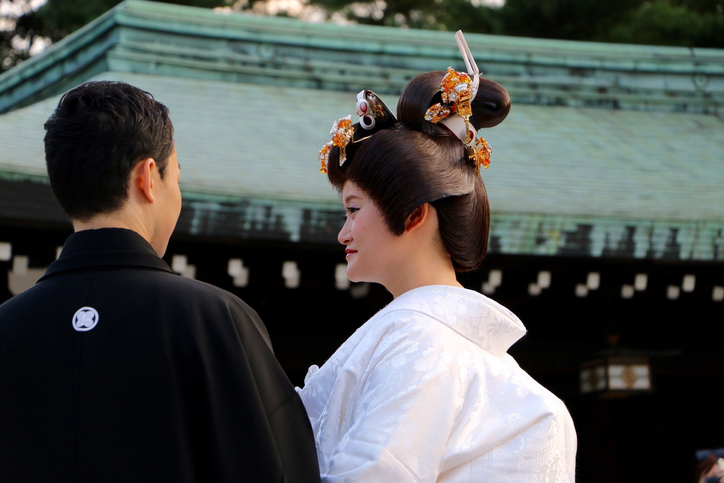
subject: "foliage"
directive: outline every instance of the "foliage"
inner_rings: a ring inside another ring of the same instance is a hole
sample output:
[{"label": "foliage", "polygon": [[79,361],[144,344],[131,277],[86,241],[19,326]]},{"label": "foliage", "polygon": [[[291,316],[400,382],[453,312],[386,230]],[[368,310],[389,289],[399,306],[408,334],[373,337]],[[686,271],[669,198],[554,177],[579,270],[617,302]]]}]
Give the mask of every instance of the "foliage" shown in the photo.
[{"label": "foliage", "polygon": [[[37,50],[41,50],[46,45],[57,41],[95,19],[121,2],[121,0],[84,0],[80,1],[58,0],[0,0],[0,55],[3,59],[0,67],[0,71],[4,71],[28,58]],[[227,5],[227,0],[154,0],[161,2],[209,8]]]},{"label": "foliage", "polygon": [[620,20],[624,14],[637,6],[643,0],[608,0],[604,2],[597,0],[508,0],[504,6],[491,14],[498,17],[501,31],[492,33],[540,38],[547,38],[577,40],[590,40],[594,37],[603,34]]},{"label": "foliage", "polygon": [[715,9],[700,11],[688,5],[675,5],[663,0],[656,0],[641,5],[627,17],[626,21],[616,25],[608,32],[608,37],[603,40],[615,42],[696,47],[710,47],[719,48],[724,47],[724,15]]},{"label": "foliage", "polygon": [[362,0],[350,4],[347,0],[309,0],[327,10],[331,15],[340,14],[354,22],[405,27],[450,30],[541,38],[679,46],[724,48],[724,0],[507,0],[501,7],[487,5],[483,0]]}]

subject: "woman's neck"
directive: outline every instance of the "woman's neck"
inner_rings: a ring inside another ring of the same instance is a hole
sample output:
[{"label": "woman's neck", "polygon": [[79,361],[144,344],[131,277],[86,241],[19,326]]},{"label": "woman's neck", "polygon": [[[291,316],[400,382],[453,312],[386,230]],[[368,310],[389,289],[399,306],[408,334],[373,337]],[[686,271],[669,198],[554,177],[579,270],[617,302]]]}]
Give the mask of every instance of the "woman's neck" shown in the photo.
[{"label": "woman's neck", "polygon": [[407,260],[403,267],[395,271],[394,275],[383,284],[392,295],[396,298],[406,292],[413,289],[425,286],[436,285],[445,285],[459,287],[463,287],[457,280],[456,274],[450,259],[438,253],[426,255],[420,252],[416,252],[421,255]]}]

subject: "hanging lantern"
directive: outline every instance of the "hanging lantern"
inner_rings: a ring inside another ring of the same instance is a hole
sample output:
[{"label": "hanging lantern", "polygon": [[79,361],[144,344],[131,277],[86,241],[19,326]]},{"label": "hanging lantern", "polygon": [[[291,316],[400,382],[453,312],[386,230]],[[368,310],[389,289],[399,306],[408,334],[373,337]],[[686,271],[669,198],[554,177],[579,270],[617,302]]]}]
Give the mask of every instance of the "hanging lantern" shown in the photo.
[{"label": "hanging lantern", "polygon": [[651,370],[648,357],[640,356],[603,356],[601,358],[583,363],[580,367],[579,373],[581,393],[585,395],[592,394],[604,397],[622,397],[652,391]]}]

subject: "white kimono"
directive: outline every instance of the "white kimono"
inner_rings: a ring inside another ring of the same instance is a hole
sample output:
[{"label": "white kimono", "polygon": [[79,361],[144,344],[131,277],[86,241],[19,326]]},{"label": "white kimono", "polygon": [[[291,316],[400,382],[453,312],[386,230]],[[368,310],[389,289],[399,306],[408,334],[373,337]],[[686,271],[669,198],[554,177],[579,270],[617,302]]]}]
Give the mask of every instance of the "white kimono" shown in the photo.
[{"label": "white kimono", "polygon": [[412,290],[398,297],[356,331],[321,368],[311,367],[300,392],[314,431],[322,480],[342,483],[367,482],[574,482],[576,435],[570,415],[562,402],[523,371],[506,350],[525,334],[525,328],[517,317],[501,305],[474,291],[450,286],[428,286]]}]

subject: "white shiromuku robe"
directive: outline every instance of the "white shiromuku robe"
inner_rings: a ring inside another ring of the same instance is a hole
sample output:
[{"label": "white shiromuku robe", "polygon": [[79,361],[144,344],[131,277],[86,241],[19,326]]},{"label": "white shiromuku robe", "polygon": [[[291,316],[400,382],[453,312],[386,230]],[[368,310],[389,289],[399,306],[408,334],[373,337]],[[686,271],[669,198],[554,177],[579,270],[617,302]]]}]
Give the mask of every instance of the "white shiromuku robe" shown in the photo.
[{"label": "white shiromuku robe", "polygon": [[575,478],[576,435],[572,420],[563,402],[528,375],[506,351],[525,334],[525,328],[518,318],[503,306],[474,291],[450,286],[428,286],[412,290],[398,297],[358,329],[321,368],[310,367],[303,390],[298,388],[312,423],[323,481],[344,483],[361,482],[573,482]]}]

